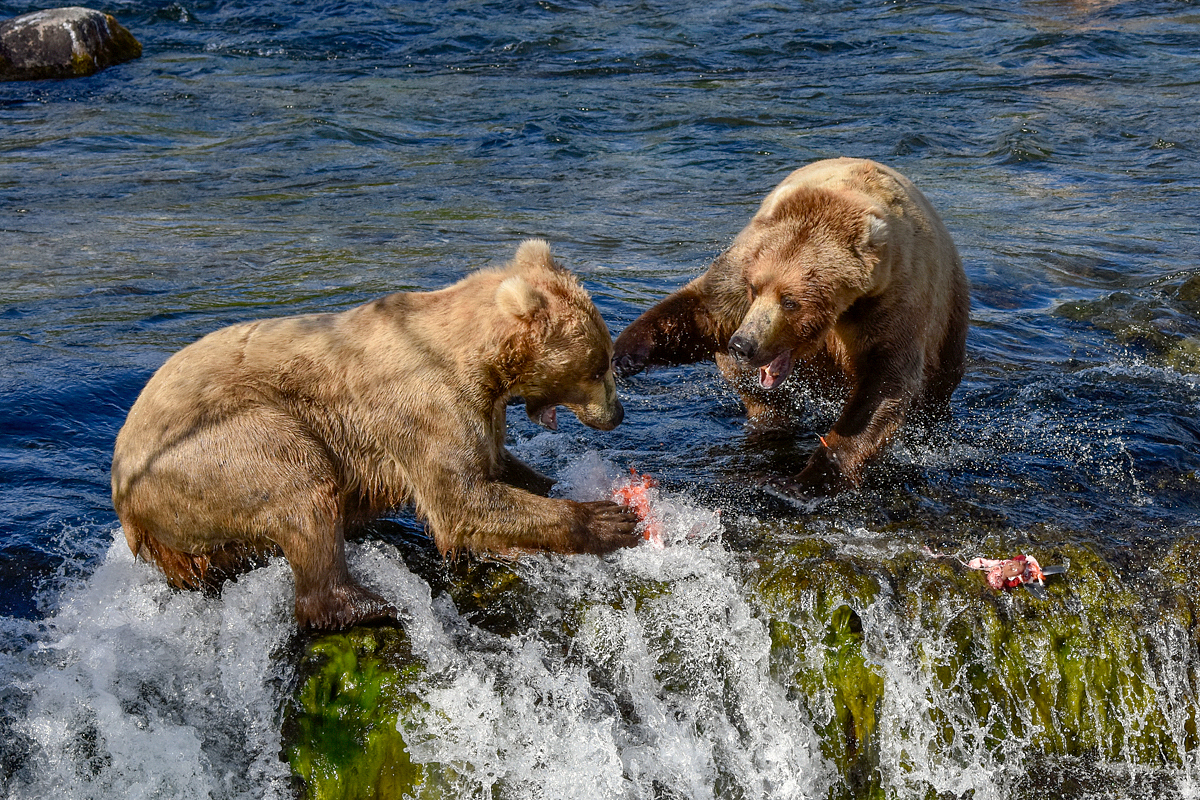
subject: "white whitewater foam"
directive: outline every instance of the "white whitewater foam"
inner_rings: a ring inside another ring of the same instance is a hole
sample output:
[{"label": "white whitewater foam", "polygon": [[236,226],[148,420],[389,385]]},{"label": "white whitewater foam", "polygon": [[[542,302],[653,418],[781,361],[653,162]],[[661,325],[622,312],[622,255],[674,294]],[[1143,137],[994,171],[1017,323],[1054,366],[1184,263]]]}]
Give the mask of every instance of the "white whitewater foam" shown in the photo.
[{"label": "white whitewater foam", "polygon": [[68,588],[37,636],[10,666],[23,706],[14,732],[27,739],[28,757],[10,785],[11,798],[151,798],[289,798],[289,768],[279,760],[278,682],[289,668],[275,656],[292,632],[292,600],[287,564],[280,561],[228,585],[220,598],[172,591],[152,567],[134,561],[118,528],[104,561],[87,580]]}]

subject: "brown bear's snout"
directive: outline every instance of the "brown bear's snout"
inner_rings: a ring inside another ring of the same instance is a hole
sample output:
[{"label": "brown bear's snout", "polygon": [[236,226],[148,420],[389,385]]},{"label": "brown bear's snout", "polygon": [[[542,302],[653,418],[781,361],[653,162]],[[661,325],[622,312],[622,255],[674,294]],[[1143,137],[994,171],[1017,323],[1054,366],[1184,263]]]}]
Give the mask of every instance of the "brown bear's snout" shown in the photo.
[{"label": "brown bear's snout", "polygon": [[748,361],[753,360],[758,350],[757,343],[747,336],[743,335],[739,333],[734,335],[730,340],[728,347],[731,356],[741,360]]},{"label": "brown bear's snout", "polygon": [[747,318],[731,337],[728,346],[728,352],[733,357],[755,368],[773,357],[772,350],[777,349],[782,344],[773,324],[774,320],[760,315]]},{"label": "brown bear's snout", "polygon": [[778,301],[760,296],[753,304],[737,329],[729,340],[728,351],[732,357],[755,367],[760,366],[778,355],[778,351],[787,346],[790,336],[787,320],[780,307]]}]

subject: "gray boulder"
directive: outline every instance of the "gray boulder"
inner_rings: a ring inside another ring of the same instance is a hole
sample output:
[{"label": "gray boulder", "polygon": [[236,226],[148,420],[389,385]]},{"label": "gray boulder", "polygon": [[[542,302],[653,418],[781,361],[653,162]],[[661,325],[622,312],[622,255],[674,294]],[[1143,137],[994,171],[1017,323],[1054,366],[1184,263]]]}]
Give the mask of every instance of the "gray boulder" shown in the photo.
[{"label": "gray boulder", "polygon": [[0,22],[0,80],[30,80],[87,76],[113,65],[139,57],[142,51],[142,45],[110,15],[83,7],[68,7],[34,12]]}]

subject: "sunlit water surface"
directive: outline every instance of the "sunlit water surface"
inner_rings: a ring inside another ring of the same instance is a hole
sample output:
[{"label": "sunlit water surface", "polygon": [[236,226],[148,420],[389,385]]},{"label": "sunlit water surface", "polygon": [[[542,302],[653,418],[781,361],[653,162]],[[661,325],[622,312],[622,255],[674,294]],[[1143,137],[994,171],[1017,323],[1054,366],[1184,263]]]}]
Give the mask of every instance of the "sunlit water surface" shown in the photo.
[{"label": "sunlit water surface", "polygon": [[[647,616],[597,613],[575,643],[593,664],[608,664],[613,687],[601,686],[534,633],[506,639],[484,633],[410,570],[395,542],[369,539],[352,547],[352,568],[409,614],[414,648],[443,679],[413,756],[475,763],[474,794],[520,797],[824,797],[835,779],[810,725],[763,665],[770,642],[743,588],[764,519],[793,518],[846,547],[888,554],[929,545],[961,552],[995,534],[1017,547],[1066,540],[1092,543],[1133,574],[1200,525],[1200,247],[1195,210],[1200,181],[1200,10],[1190,3],[1037,2],[971,7],[926,3],[631,3],[119,2],[104,5],[144,43],[144,57],[82,81],[0,84],[0,784],[11,797],[291,797],[294,787],[280,752],[280,716],[294,665],[290,573],[281,561],[249,575],[216,598],[172,592],[152,569],[131,559],[108,499],[111,443],[139,389],[169,354],[214,328],[257,317],[346,308],[392,290],[431,289],[509,257],[522,237],[542,235],[583,279],[614,332],[708,264],[746,222],[764,193],[797,165],[843,154],[880,159],[910,176],[944,214],[974,287],[967,376],[954,398],[955,423],[938,442],[906,437],[863,492],[798,511],[782,507],[757,489],[760,478],[801,464],[833,412],[807,408],[813,435],[779,443],[747,437],[740,405],[710,364],[651,372],[622,384],[627,421],[613,433],[592,432],[563,415],[559,434],[540,433],[512,408],[513,450],[589,497],[630,466],[659,477],[673,545],[604,559],[529,558],[520,566],[544,613],[643,579],[674,587]],[[957,763],[917,760],[889,784],[897,798],[936,791],[1004,798],[1022,769],[1019,741],[1011,752],[980,749]],[[904,623],[877,608],[864,629],[893,645],[882,667],[906,707],[887,708],[889,720],[920,719],[930,697],[906,669]],[[685,697],[649,677],[667,645],[692,669]],[[1195,763],[1161,777],[1176,796],[1197,796]],[[692,629],[695,640],[662,642],[662,630]],[[635,709],[636,727],[607,706],[619,701]],[[0,19],[33,8],[0,1]]]}]

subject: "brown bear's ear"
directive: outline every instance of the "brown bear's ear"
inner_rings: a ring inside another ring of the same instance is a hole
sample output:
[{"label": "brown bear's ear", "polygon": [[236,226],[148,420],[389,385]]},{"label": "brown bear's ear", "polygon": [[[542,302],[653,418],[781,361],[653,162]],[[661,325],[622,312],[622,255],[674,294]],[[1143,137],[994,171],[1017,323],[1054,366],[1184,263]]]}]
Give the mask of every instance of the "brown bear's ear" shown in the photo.
[{"label": "brown bear's ear", "polygon": [[523,277],[516,275],[506,279],[498,286],[495,297],[497,305],[503,311],[521,320],[532,320],[547,304],[547,298],[539,289],[531,284]]},{"label": "brown bear's ear", "polygon": [[887,244],[889,237],[889,227],[885,218],[872,211],[868,211],[865,216],[865,223],[862,236],[857,245],[857,249],[860,255],[876,252]]},{"label": "brown bear's ear", "polygon": [[871,294],[883,291],[890,283],[890,261],[883,255],[892,234],[887,219],[876,211],[867,211],[864,217],[859,240],[854,246],[854,250],[866,270],[865,276],[866,282],[861,288]]}]

